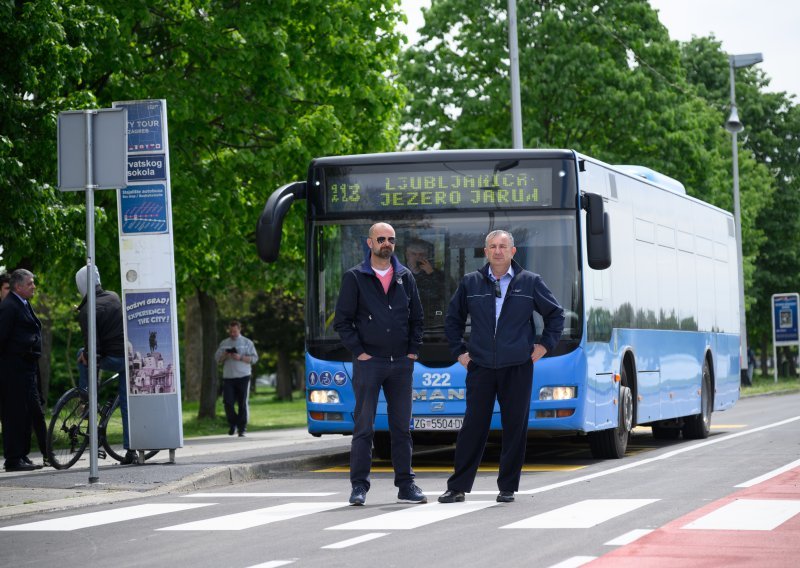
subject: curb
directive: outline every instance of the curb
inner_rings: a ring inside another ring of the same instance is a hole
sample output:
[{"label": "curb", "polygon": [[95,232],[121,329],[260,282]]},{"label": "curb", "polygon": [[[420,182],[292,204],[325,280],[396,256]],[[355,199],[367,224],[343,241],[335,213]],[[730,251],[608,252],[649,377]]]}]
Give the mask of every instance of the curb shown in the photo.
[{"label": "curb", "polygon": [[[209,467],[178,480],[143,491],[117,490],[112,489],[102,493],[80,494],[73,496],[8,506],[0,508],[0,520],[41,513],[71,510],[98,505],[104,505],[156,496],[188,492],[269,478],[286,472],[327,467],[348,460],[350,450],[321,455],[289,455],[259,462],[234,464]],[[70,489],[63,492],[69,493]]]}]

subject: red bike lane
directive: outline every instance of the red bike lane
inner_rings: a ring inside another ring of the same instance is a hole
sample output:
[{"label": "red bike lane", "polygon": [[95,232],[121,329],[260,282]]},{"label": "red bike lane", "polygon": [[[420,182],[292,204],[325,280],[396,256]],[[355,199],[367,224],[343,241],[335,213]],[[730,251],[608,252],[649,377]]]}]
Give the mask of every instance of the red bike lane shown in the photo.
[{"label": "red bike lane", "polygon": [[584,565],[592,568],[613,567],[660,568],[695,568],[742,567],[797,568],[800,564],[800,468],[795,468],[719,500],[671,522],[638,539]]}]

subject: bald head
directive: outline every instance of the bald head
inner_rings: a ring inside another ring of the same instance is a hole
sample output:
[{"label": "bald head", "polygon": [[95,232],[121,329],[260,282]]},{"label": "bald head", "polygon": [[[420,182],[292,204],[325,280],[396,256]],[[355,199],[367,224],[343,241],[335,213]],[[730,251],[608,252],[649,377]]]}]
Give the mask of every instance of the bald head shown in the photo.
[{"label": "bald head", "polygon": [[368,234],[369,238],[373,239],[379,234],[383,234],[387,232],[394,236],[395,232],[392,226],[387,223],[383,222],[379,222],[371,226]]}]

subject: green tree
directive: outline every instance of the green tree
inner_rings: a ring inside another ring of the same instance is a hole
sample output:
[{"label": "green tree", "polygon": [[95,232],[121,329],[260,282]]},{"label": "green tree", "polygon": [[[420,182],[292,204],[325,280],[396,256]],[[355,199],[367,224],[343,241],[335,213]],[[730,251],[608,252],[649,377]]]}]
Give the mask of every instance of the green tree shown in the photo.
[{"label": "green tree", "polygon": [[177,2],[165,8],[154,2],[131,9],[125,20],[141,68],[151,67],[147,74],[130,83],[122,79],[112,89],[115,98],[160,97],[169,101],[177,275],[181,297],[198,297],[200,320],[196,326],[187,321],[187,334],[203,329],[201,414],[213,416],[216,391],[212,375],[216,368],[208,348],[216,342],[216,296],[233,287],[252,291],[277,285],[301,288],[304,244],[302,207],[295,207],[286,223],[281,261],[272,267],[261,264],[254,253],[253,234],[259,212],[271,192],[284,183],[303,176],[310,159],[316,155],[385,150],[395,145],[401,94],[389,75],[399,49],[399,36],[392,31],[399,16],[392,2],[377,3],[366,0],[329,3],[324,11],[313,1],[277,0],[265,3],[202,2],[200,7]]},{"label": "green tree", "polygon": [[[757,67],[736,70],[736,89],[737,107],[745,129],[738,137],[742,151],[740,155],[743,235],[743,248],[745,256],[748,340],[761,350],[763,370],[766,374],[766,356],[770,352],[771,336],[771,296],[775,293],[795,291],[800,275],[800,227],[800,156],[797,151],[800,140],[800,110],[786,93],[765,92],[769,81]],[[711,102],[718,111],[719,121],[725,120],[729,114],[730,93],[728,60],[718,41],[712,38],[695,38],[682,46],[683,60],[691,82],[699,94]],[[753,177],[754,163],[768,170],[775,191],[765,191],[762,179]],[[727,188],[732,183],[728,175]],[[753,201],[758,201],[758,207],[753,207]]]},{"label": "green tree", "polygon": [[[55,191],[55,123],[59,110],[110,106],[113,101],[164,97],[168,104],[175,248],[179,298],[193,300],[183,330],[196,376],[203,378],[201,414],[214,415],[217,296],[233,289],[256,291],[278,285],[298,291],[302,284],[304,207],[294,207],[285,226],[281,262],[267,267],[257,260],[253,243],[256,219],[269,194],[281,184],[303,177],[310,159],[318,155],[388,150],[396,145],[403,92],[394,79],[401,37],[394,29],[400,17],[395,0],[337,0],[323,5],[313,0],[269,0],[253,3],[216,0],[179,1],[47,0],[0,2],[0,33],[4,57],[0,78],[0,178],[3,184],[0,243],[6,264],[13,267],[25,260],[33,269],[46,266],[63,290],[72,290],[71,275],[83,261],[83,196]],[[98,192],[98,257],[116,258],[116,221],[113,192]],[[114,282],[117,267],[102,274],[105,282]],[[20,199],[4,199],[11,192]]]},{"label": "green tree", "polygon": [[[688,193],[732,212],[730,138],[723,127],[727,107],[718,100],[716,89],[727,84],[727,64],[718,44],[709,43],[692,52],[672,40],[646,0],[557,1],[520,0],[517,5],[523,138],[525,148],[572,148],[612,163],[635,163],[650,167],[682,181]],[[409,146],[450,148],[509,147],[511,140],[506,1],[433,0],[417,45],[403,53],[400,74],[410,93],[404,137]],[[764,238],[755,221],[769,203],[775,185],[768,170],[745,145],[740,154],[746,286],[752,283],[758,249]],[[715,81],[708,87],[700,78]]]}]

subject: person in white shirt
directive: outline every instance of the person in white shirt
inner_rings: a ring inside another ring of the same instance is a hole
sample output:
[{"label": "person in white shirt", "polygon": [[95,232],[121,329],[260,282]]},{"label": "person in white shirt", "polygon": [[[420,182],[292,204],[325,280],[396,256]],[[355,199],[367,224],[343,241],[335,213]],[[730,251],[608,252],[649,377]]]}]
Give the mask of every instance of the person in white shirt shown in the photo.
[{"label": "person in white shirt", "polygon": [[258,356],[253,342],[241,334],[241,325],[239,321],[233,320],[228,324],[229,336],[220,343],[215,355],[217,362],[223,364],[223,403],[229,427],[228,435],[232,435],[238,431],[238,437],[245,437],[248,418],[249,385],[252,373],[252,365],[257,362]]}]

